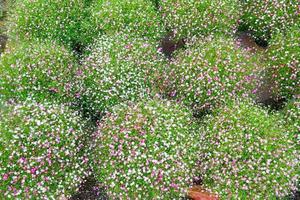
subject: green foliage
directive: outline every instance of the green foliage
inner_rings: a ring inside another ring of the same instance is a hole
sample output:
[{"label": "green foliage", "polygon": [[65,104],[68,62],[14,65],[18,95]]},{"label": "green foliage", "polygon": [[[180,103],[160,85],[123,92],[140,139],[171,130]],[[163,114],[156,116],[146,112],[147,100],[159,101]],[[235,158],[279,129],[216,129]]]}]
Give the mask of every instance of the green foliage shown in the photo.
[{"label": "green foliage", "polygon": [[95,142],[93,158],[96,177],[107,186],[109,196],[114,199],[116,198],[125,199],[178,199],[184,196],[187,188],[189,187],[196,172],[195,163],[197,157],[196,150],[198,150],[198,135],[194,131],[194,125],[192,119],[192,115],[186,108],[167,101],[150,100],[137,103],[132,103],[115,107],[112,112],[107,115],[99,125],[98,130],[95,134]]},{"label": "green foliage", "polygon": [[159,15],[157,13],[153,4],[147,0],[133,0],[129,1],[109,0],[95,0],[90,9],[90,18],[82,23],[86,33],[87,33],[86,37],[92,41],[93,38],[97,38],[101,34],[105,33],[111,35],[127,30],[135,34],[140,37],[146,37],[150,39],[160,39],[164,31]]},{"label": "green foliage", "polygon": [[215,33],[217,32],[222,33],[233,33],[239,17],[239,2],[236,0],[200,0],[162,0],[160,4],[160,9],[163,21],[168,30],[174,31],[176,38],[187,38],[193,36],[205,35]]},{"label": "green foliage", "polygon": [[154,91],[152,86],[154,86],[155,78],[164,65],[164,57],[157,50],[156,44],[149,40],[138,38],[124,34],[117,34],[113,36],[104,35],[97,40],[95,40],[95,44],[91,45],[88,49],[91,53],[83,59],[82,62],[81,68],[78,72],[76,77],[78,81],[77,85],[78,90],[76,95],[84,108],[93,112],[104,112],[112,106],[128,100],[134,101],[149,95]]},{"label": "green foliage", "polygon": [[2,4],[2,3],[1,1],[0,8],[0,18],[1,20],[4,16],[4,8]]},{"label": "green foliage", "polygon": [[300,94],[300,44],[300,25],[296,25],[289,29],[289,30],[286,34],[280,33],[282,34],[277,34],[273,36],[270,42],[270,47],[267,52],[269,77],[274,80],[275,88],[279,88],[279,92],[280,96],[289,99],[294,95]]},{"label": "green foliage", "polygon": [[177,52],[177,54],[174,59],[165,71],[165,83],[161,83],[165,86],[165,90],[169,95],[169,96],[183,101],[186,105],[199,107],[200,106],[215,106],[226,98],[231,98],[236,95],[249,95],[255,87],[256,79],[256,72],[259,71],[259,67],[254,60],[256,57],[240,49],[231,38],[209,37],[192,43],[186,50]]},{"label": "green foliage", "polygon": [[0,88],[1,92],[0,97],[5,99],[14,98],[24,100],[29,96],[33,96],[39,100],[50,98],[65,100],[69,97],[70,89],[72,86],[72,79],[76,66],[74,56],[65,48],[56,44],[52,41],[19,41],[18,43],[10,45],[5,53],[1,55],[0,64]]},{"label": "green foliage", "polygon": [[83,0],[53,0],[50,2],[47,0],[17,0],[11,11],[8,21],[8,33],[11,37],[16,38],[27,39],[36,37],[44,39],[54,39],[64,44],[73,48],[77,45],[81,43],[86,43],[83,40],[86,38],[82,37],[81,28],[81,22],[86,16],[85,5]]},{"label": "green foliage", "polygon": [[291,132],[295,134],[295,136],[298,140],[300,142],[300,103],[300,96],[298,96],[298,98],[293,99],[295,100],[290,100],[285,107],[282,112],[284,116],[284,119],[286,123],[287,127]]},{"label": "green foliage", "polygon": [[298,0],[262,0],[264,1],[256,0],[245,0],[241,2],[243,9],[243,15],[241,19],[241,24],[249,30],[253,32],[253,36],[260,39],[268,40],[273,33],[285,31],[287,29],[293,24],[297,23],[297,19],[300,11],[299,8],[300,4]]},{"label": "green foliage", "polygon": [[87,157],[85,157],[83,146],[86,135],[83,129],[84,123],[77,113],[64,106],[51,102],[37,103],[28,99],[23,103],[12,103],[0,102],[0,175],[1,179],[0,190],[0,199],[57,199],[63,196],[69,197],[75,191],[85,175],[87,175],[87,169],[86,165]]},{"label": "green foliage", "polygon": [[239,101],[234,103],[229,102],[228,105],[217,110],[210,116],[205,119],[204,125],[200,131],[202,137],[200,141],[201,152],[200,169],[203,175],[204,187],[218,193],[223,199],[273,199],[286,196],[296,189],[296,185],[299,178],[299,158],[300,153],[297,149],[297,144],[292,135],[286,130],[280,117],[274,114],[270,114],[265,110],[248,102]]}]

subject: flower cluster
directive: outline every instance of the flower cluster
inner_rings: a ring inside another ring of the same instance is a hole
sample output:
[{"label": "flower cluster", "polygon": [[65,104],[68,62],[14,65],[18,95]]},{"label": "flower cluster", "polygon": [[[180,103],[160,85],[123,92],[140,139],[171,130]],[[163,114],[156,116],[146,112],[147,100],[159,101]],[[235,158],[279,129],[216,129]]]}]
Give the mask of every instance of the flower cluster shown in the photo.
[{"label": "flower cluster", "polygon": [[279,89],[279,95],[283,98],[289,99],[294,95],[300,94],[300,44],[300,25],[292,26],[286,34],[282,34],[282,33],[274,35],[273,36],[270,42],[270,47],[267,52],[267,56],[268,58],[267,62],[268,68],[268,73],[269,79],[273,80],[274,84],[274,89]]},{"label": "flower cluster", "polygon": [[21,103],[13,103],[1,102],[0,107],[0,149],[0,199],[56,199],[62,195],[67,197],[76,190],[84,176],[89,174],[86,168],[88,159],[84,153],[85,134],[84,130],[84,123],[77,113],[64,106],[51,102],[38,103],[29,99]]},{"label": "flower cluster", "polygon": [[132,0],[128,1],[112,0],[95,0],[90,7],[90,17],[83,24],[83,28],[89,31],[83,31],[88,34],[87,37],[98,37],[100,33],[113,34],[117,32],[124,32],[125,30],[135,34],[140,37],[145,37],[153,39],[160,39],[164,33],[164,29],[161,23],[160,17],[155,9],[155,5],[147,0]]},{"label": "flower cluster", "polygon": [[94,163],[94,169],[98,180],[104,183],[111,198],[130,199],[176,199],[185,195],[187,187],[192,183],[197,171],[195,167],[197,155],[195,153],[198,148],[198,134],[195,134],[191,113],[186,108],[168,101],[152,100],[149,100],[138,103],[130,103],[121,105],[114,108],[101,122],[94,136],[95,140],[94,153],[92,159]]},{"label": "flower cluster", "polygon": [[200,144],[202,154],[199,161],[199,166],[203,176],[204,186],[217,193],[224,199],[273,199],[286,196],[297,189],[296,185],[299,178],[299,169],[300,153],[296,143],[292,135],[285,129],[281,119],[278,115],[270,114],[266,111],[250,102],[240,101],[230,102],[225,106],[215,111],[214,114],[206,118],[204,122],[205,125],[200,130],[201,137]]},{"label": "flower cluster", "polygon": [[175,38],[185,38],[193,36],[198,36],[201,34],[210,34],[218,32],[219,33],[233,33],[237,24],[239,17],[239,0],[175,0],[161,0],[160,5],[160,10],[164,24],[168,30],[172,30],[175,34]]},{"label": "flower cluster", "polygon": [[76,74],[77,83],[76,84],[78,89],[75,95],[83,107],[92,112],[104,112],[111,107],[121,102],[129,100],[134,101],[144,97],[149,96],[152,91],[153,93],[152,87],[155,81],[155,77],[159,75],[160,71],[164,65],[165,60],[162,54],[157,49],[156,44],[149,40],[138,38],[137,37],[121,33],[113,36],[104,35],[95,40],[94,44],[87,49],[88,55],[82,60],[82,64]]},{"label": "flower cluster", "polygon": [[268,40],[272,34],[276,32],[280,32],[284,31],[289,28],[292,24],[299,23],[299,19],[297,23],[297,18],[299,18],[300,10],[299,11],[300,2],[297,0],[269,0],[257,1],[249,0],[241,1],[243,14],[241,18],[241,27],[245,26],[248,29],[252,31],[254,37],[261,39]]},{"label": "flower cluster", "polygon": [[16,38],[26,39],[34,37],[45,39],[53,39],[63,43],[65,45],[73,47],[80,43],[83,38],[82,37],[81,21],[86,18],[85,9],[85,5],[83,0],[52,0],[50,4],[48,0],[16,0],[15,4],[8,19],[8,33],[11,37]]},{"label": "flower cluster", "polygon": [[6,99],[12,98],[25,99],[29,96],[33,96],[37,99],[52,98],[64,100],[69,96],[71,90],[73,73],[76,66],[74,57],[68,50],[52,41],[41,41],[37,40],[28,42],[26,41],[19,41],[18,44],[11,43],[4,54],[1,55],[0,66],[0,90],[1,92],[0,97]]},{"label": "flower cluster", "polygon": [[259,66],[254,60],[255,56],[238,48],[232,38],[210,37],[195,41],[185,50],[177,52],[175,58],[166,69],[164,74],[165,78],[166,92],[169,96],[183,101],[186,105],[200,107],[209,107],[214,106],[219,103],[227,97],[230,98],[237,95],[243,95],[245,97],[252,93],[255,93],[256,79],[256,72],[259,71]]}]

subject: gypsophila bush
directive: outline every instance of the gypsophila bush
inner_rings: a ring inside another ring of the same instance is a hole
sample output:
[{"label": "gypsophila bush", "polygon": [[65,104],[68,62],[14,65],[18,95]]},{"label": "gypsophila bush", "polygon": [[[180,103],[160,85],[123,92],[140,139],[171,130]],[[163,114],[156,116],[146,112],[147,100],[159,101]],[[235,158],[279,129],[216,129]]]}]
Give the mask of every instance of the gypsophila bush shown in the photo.
[{"label": "gypsophila bush", "polygon": [[98,39],[86,50],[91,53],[83,59],[81,67],[76,76],[78,81],[78,89],[75,95],[81,103],[84,108],[93,112],[104,112],[111,107],[123,101],[129,100],[134,101],[149,95],[152,91],[156,77],[160,72],[165,61],[163,55],[157,51],[157,45],[149,40],[138,38],[121,33],[113,36],[104,35]]},{"label": "gypsophila bush", "polygon": [[299,23],[300,5],[299,0],[266,0],[262,1],[258,0],[246,0],[242,1],[241,0],[243,15],[241,18],[241,26],[245,27],[252,32],[252,34],[255,38],[260,39],[268,40],[272,34],[272,33],[284,31],[289,28],[292,24]]},{"label": "gypsophila bush", "polygon": [[288,128],[291,132],[295,134],[295,136],[298,140],[299,143],[300,141],[300,102],[300,96],[299,96],[294,99],[289,101],[285,107],[282,112],[284,116],[284,119]]},{"label": "gypsophila bush", "polygon": [[26,39],[34,37],[45,39],[54,39],[68,46],[74,47],[80,43],[84,43],[84,37],[82,37],[81,21],[85,19],[86,15],[85,10],[84,0],[53,0],[50,2],[47,0],[17,0],[15,4],[12,9],[8,19],[8,33],[10,37],[17,38]]},{"label": "gypsophila bush", "polygon": [[158,14],[155,9],[155,6],[150,1],[146,0],[134,0],[128,1],[110,0],[95,0],[91,7],[90,13],[90,18],[83,23],[83,25],[87,31],[86,30],[87,36],[85,37],[97,37],[101,34],[105,33],[108,34],[113,35],[118,32],[121,32],[126,29],[129,29],[131,33],[135,34],[140,37],[147,37],[151,39],[160,39],[164,32],[164,28],[161,22],[160,16]]},{"label": "gypsophila bush", "polygon": [[112,112],[108,114],[99,125],[94,137],[95,141],[94,153],[92,158],[96,176],[107,188],[107,192],[112,199],[118,198],[123,199],[179,199],[179,197],[185,196],[186,190],[191,184],[196,172],[195,163],[197,156],[196,152],[198,143],[197,139],[198,135],[193,131],[195,126],[192,120],[192,114],[184,107],[172,102],[155,100],[148,100],[137,103],[131,103],[115,107]]},{"label": "gypsophila bush", "polygon": [[274,114],[268,114],[268,112],[250,102],[240,101],[236,101],[216,110],[212,115],[207,117],[204,121],[204,126],[199,130],[202,137],[200,141],[200,153],[199,167],[202,173],[204,186],[210,190],[217,193],[224,199],[273,199],[286,196],[292,193],[296,189],[296,185],[299,178],[299,169],[300,153],[293,137],[285,128],[282,119]]},{"label": "gypsophila bush", "polygon": [[164,23],[168,30],[174,31],[176,38],[187,38],[193,36],[205,35],[210,34],[217,32],[220,33],[233,33],[237,24],[237,20],[239,19],[239,4],[238,0],[195,0],[161,0],[160,5],[160,10],[162,17]]},{"label": "gypsophila bush", "polygon": [[5,53],[1,55],[0,64],[0,97],[5,99],[12,98],[26,99],[28,95],[33,95],[36,99],[53,98],[66,100],[69,96],[72,85],[72,78],[76,65],[74,56],[68,50],[52,41],[41,41],[38,40],[34,41],[18,41],[18,43],[10,45]]},{"label": "gypsophila bush", "polygon": [[4,16],[4,8],[2,4],[0,4],[0,18],[1,20]]},{"label": "gypsophila bush", "polygon": [[165,80],[163,84],[165,85],[165,91],[170,97],[178,99],[182,101],[189,106],[215,106],[219,103],[226,97],[231,98],[236,95],[242,95],[246,96],[255,90],[256,71],[259,70],[259,66],[254,59],[256,57],[238,48],[233,39],[229,38],[215,37],[210,37],[191,43],[186,50],[177,52],[177,54],[165,71]]},{"label": "gypsophila bush", "polygon": [[2,102],[0,105],[0,164],[0,199],[11,199],[15,200],[26,199],[57,199],[62,196],[69,197],[76,189],[82,180],[84,176],[88,174],[86,166],[88,159],[84,153],[84,143],[86,134],[83,130],[84,126],[84,121],[79,117],[78,113],[71,110],[68,107],[51,102],[38,103],[28,99],[23,103],[12,103]]},{"label": "gypsophila bush", "polygon": [[268,72],[270,79],[273,79],[275,84],[276,88],[279,88],[279,94],[281,97],[289,99],[294,95],[300,94],[300,24],[294,26],[285,34],[278,34],[273,36],[270,42],[270,47],[267,52],[268,62]]}]

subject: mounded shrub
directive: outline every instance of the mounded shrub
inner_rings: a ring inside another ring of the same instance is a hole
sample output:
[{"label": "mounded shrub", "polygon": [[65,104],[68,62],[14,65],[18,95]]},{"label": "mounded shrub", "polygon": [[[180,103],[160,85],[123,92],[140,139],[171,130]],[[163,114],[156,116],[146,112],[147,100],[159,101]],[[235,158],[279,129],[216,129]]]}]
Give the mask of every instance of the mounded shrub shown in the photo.
[{"label": "mounded shrub", "polygon": [[295,134],[295,136],[298,140],[300,143],[300,119],[300,95],[299,97],[294,99],[294,100],[289,101],[285,107],[282,112],[284,116],[285,121],[288,128],[291,132]]},{"label": "mounded shrub", "polygon": [[248,30],[252,31],[254,37],[258,39],[268,40],[274,32],[280,32],[284,31],[289,28],[292,24],[297,23],[298,16],[300,11],[299,8],[300,4],[298,0],[267,0],[261,1],[246,0],[242,1],[241,0],[243,15],[241,19],[241,26],[248,29]]},{"label": "mounded shrub", "polygon": [[0,18],[1,20],[4,16],[4,8],[2,4],[0,6]]},{"label": "mounded shrub", "polygon": [[208,106],[210,107],[222,102],[223,99],[227,98],[231,98],[236,95],[248,95],[253,92],[255,92],[256,76],[256,71],[260,68],[254,60],[255,56],[250,54],[247,52],[240,49],[231,38],[209,37],[192,43],[186,50],[177,52],[178,53],[167,68],[165,74],[165,81],[161,84],[165,86],[165,91],[171,98],[175,98],[180,100],[188,106],[197,107]]},{"label": "mounded shrub", "polygon": [[205,35],[217,32],[226,33],[233,33],[237,24],[239,17],[239,4],[238,0],[221,0],[223,1],[215,0],[161,0],[160,5],[160,9],[163,21],[168,30],[174,31],[176,39],[187,38],[194,36]]},{"label": "mounded shrub", "polygon": [[65,45],[70,46],[74,48],[80,43],[84,43],[81,31],[81,21],[85,19],[86,15],[85,6],[85,0],[52,0],[50,4],[48,0],[17,0],[14,5],[9,16],[8,30],[8,34],[12,37],[27,39],[37,37],[43,39],[54,39],[61,42]]},{"label": "mounded shrub", "polygon": [[11,43],[4,54],[1,55],[0,64],[0,88],[1,92],[0,97],[6,99],[10,98],[25,99],[30,95],[40,100],[47,98],[53,98],[62,100],[66,100],[69,96],[72,85],[72,79],[76,66],[74,57],[68,50],[52,41],[37,41],[26,41],[15,43]]},{"label": "mounded shrub", "polygon": [[104,35],[94,42],[87,50],[89,53],[82,61],[81,69],[77,73],[77,82],[78,89],[75,95],[85,110],[90,111],[90,114],[104,112],[111,107],[121,102],[130,100],[134,101],[144,97],[148,96],[154,92],[154,84],[155,78],[160,72],[164,63],[164,57],[157,49],[157,45],[149,40],[138,38],[124,34],[117,34],[113,36]]},{"label": "mounded shrub", "polygon": [[289,31],[285,34],[281,33],[281,34],[274,35],[270,42],[270,47],[267,52],[268,62],[269,67],[268,72],[270,79],[274,80],[275,86],[275,90],[277,87],[280,96],[287,99],[291,98],[294,95],[300,94],[300,59],[300,25],[296,25],[289,29]]},{"label": "mounded shrub", "polygon": [[83,131],[84,123],[77,113],[64,106],[51,102],[38,103],[32,100],[28,100],[22,103],[12,103],[2,102],[0,105],[0,150],[0,176],[1,180],[0,189],[0,199],[57,199],[62,196],[69,197],[74,192],[84,176],[88,174],[86,166],[88,159],[84,153],[85,151],[83,147],[85,138],[85,132]]},{"label": "mounded shrub", "polygon": [[94,167],[95,175],[107,188],[108,195],[112,198],[131,199],[178,199],[186,194],[186,190],[190,185],[197,171],[195,167],[196,152],[198,143],[198,135],[193,131],[194,125],[192,119],[192,115],[186,108],[167,101],[150,100],[137,103],[131,103],[115,107],[112,112],[108,114],[99,125],[98,129],[95,133],[95,142],[94,153],[92,158]]},{"label": "mounded shrub", "polygon": [[244,199],[273,199],[286,196],[292,193],[296,188],[297,181],[299,180],[299,169],[300,153],[292,134],[286,130],[280,117],[275,114],[270,114],[266,111],[252,103],[240,101],[240,102],[231,103],[217,110],[210,116],[204,120],[204,125],[200,132],[202,136],[200,141],[201,157],[199,161],[199,167],[202,173],[204,186],[210,190],[219,194],[221,198]]},{"label": "mounded shrub", "polygon": [[84,31],[87,33],[86,37],[98,38],[100,33],[101,34],[105,33],[110,35],[114,35],[116,33],[124,31],[126,29],[140,37],[147,37],[151,39],[160,39],[164,31],[164,27],[162,26],[161,19],[156,10],[152,2],[147,0],[134,0],[128,1],[110,0],[96,0],[91,4],[90,11],[90,18],[83,23],[83,27],[88,31]]}]

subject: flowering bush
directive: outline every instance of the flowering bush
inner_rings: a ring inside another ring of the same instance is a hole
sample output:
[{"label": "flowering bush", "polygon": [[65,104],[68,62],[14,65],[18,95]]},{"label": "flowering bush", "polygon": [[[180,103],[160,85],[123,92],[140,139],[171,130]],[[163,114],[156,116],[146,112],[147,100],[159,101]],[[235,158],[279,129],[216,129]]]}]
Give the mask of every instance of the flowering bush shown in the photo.
[{"label": "flowering bush", "polygon": [[130,32],[135,34],[140,37],[147,37],[153,39],[159,39],[164,32],[161,20],[155,9],[155,7],[150,1],[144,0],[118,1],[120,0],[95,0],[91,7],[90,11],[91,15],[89,19],[83,23],[87,33],[87,37],[98,37],[100,33],[114,34],[117,32],[121,32],[125,30],[129,30]]},{"label": "flowering bush", "polygon": [[164,62],[164,58],[162,54],[157,51],[156,44],[149,40],[138,38],[124,34],[117,34],[113,36],[104,35],[97,40],[86,50],[91,52],[82,61],[81,69],[77,73],[78,89],[76,95],[84,108],[93,112],[104,112],[111,107],[123,101],[129,100],[134,101],[138,99],[149,95],[154,84],[155,78],[159,71],[162,67]]},{"label": "flowering bush", "polygon": [[84,154],[84,149],[85,132],[83,131],[84,123],[75,112],[62,105],[58,105],[52,102],[38,103],[28,100],[22,103],[0,103],[0,150],[0,199],[56,199],[64,194],[67,198],[73,192],[80,183],[83,177],[87,175],[86,164],[87,158]]},{"label": "flowering bush", "polygon": [[187,188],[191,184],[196,171],[195,164],[198,136],[193,130],[194,126],[191,113],[185,108],[167,101],[149,100],[115,107],[112,112],[107,115],[99,125],[99,129],[95,134],[95,144],[93,158],[96,177],[107,186],[108,193],[111,198],[130,199],[177,199],[181,196],[184,196]]},{"label": "flowering bush", "polygon": [[300,104],[300,97],[299,97],[294,100],[289,101],[285,107],[282,112],[284,114],[284,118],[286,122],[287,126],[292,133],[295,133],[295,136],[298,140],[300,142]]},{"label": "flowering bush", "polygon": [[255,85],[255,74],[258,69],[257,65],[253,60],[255,57],[238,48],[232,39],[228,38],[210,37],[196,42],[188,47],[185,51],[178,52],[174,59],[165,71],[165,78],[166,92],[171,96],[183,101],[186,104],[190,106],[214,106],[226,97],[232,98],[235,95],[246,95],[251,92]]},{"label": "flowering bush", "polygon": [[2,3],[0,6],[0,18],[1,20],[4,16],[4,9]]},{"label": "flowering bush", "polygon": [[161,0],[160,5],[160,9],[163,21],[166,27],[170,30],[174,32],[176,38],[185,38],[190,37],[195,35],[198,36],[202,34],[210,34],[215,32],[228,33],[233,33],[239,17],[239,2],[236,0],[200,0]]},{"label": "flowering bush", "polygon": [[241,24],[246,27],[253,32],[253,36],[261,39],[268,40],[272,33],[280,31],[280,32],[285,30],[297,22],[297,18],[299,18],[300,8],[300,4],[298,0],[266,0],[262,1],[244,0],[242,3],[243,11],[243,15],[241,19]]},{"label": "flowering bush", "polygon": [[44,39],[55,39],[67,46],[75,47],[78,43],[82,42],[81,31],[81,21],[85,18],[84,1],[82,0],[52,0],[50,4],[48,0],[16,0],[8,20],[8,32],[11,37],[15,37],[23,39],[26,39],[34,37],[38,37]]},{"label": "flowering bush", "polygon": [[65,48],[56,44],[51,41],[34,41],[29,42],[25,41],[26,42],[20,42],[16,45],[12,43],[1,57],[0,62],[0,84],[1,98],[15,98],[26,99],[29,94],[34,96],[38,99],[51,98],[55,98],[63,100],[66,100],[71,86],[71,80],[75,67],[73,55]]},{"label": "flowering bush", "polygon": [[202,152],[199,167],[203,175],[204,186],[217,193],[224,199],[230,198],[235,199],[275,199],[275,197],[283,197],[290,194],[291,190],[296,190],[296,183],[299,179],[299,169],[300,153],[293,137],[284,127],[281,118],[274,114],[268,114],[267,111],[251,103],[241,101],[234,103],[228,103],[228,105],[215,111],[213,115],[207,117],[201,130],[200,151]]},{"label": "flowering bush", "polygon": [[293,95],[300,94],[300,59],[300,26],[296,25],[291,28],[286,34],[280,34],[274,35],[270,43],[270,47],[267,52],[269,69],[268,68],[269,73],[269,77],[274,80],[276,88],[279,88],[279,94],[284,98],[291,98]]}]

